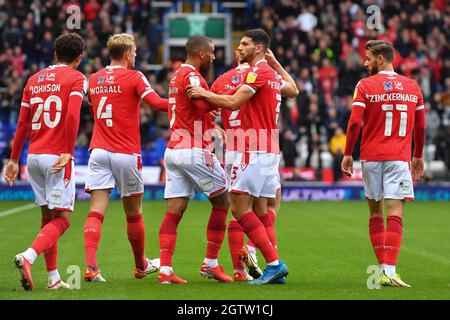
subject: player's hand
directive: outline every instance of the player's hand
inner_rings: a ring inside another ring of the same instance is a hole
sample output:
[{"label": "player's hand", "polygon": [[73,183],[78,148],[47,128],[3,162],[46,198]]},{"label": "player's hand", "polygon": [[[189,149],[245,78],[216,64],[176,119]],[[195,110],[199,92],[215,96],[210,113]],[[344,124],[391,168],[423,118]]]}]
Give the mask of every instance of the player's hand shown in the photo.
[{"label": "player's hand", "polygon": [[346,177],[351,177],[353,173],[353,157],[351,156],[344,156],[344,157],[341,164],[341,169],[344,175],[348,176]]},{"label": "player's hand", "polygon": [[186,87],[186,91],[189,97],[189,98],[193,99],[194,98],[202,98],[205,91],[206,91],[204,88],[191,85],[190,85]]},{"label": "player's hand", "polygon": [[18,160],[14,160],[10,159],[6,167],[3,175],[5,180],[7,181],[11,188],[16,179],[18,175],[19,169]]},{"label": "player's hand", "polygon": [[210,114],[214,119],[217,118],[221,116],[221,109],[214,109],[216,110],[212,110],[210,113]]},{"label": "player's hand", "polygon": [[227,135],[225,130],[224,130],[220,127],[216,125],[214,128],[215,133],[215,137],[216,136],[221,140],[223,144],[227,144]]},{"label": "player's hand", "polygon": [[273,53],[269,48],[265,54],[265,59],[269,65],[270,66],[273,68],[273,67],[278,65],[279,63],[275,57]]},{"label": "player's hand", "polygon": [[424,162],[422,158],[416,158],[414,156],[411,162],[413,179],[415,180],[419,180],[423,177],[424,173]]},{"label": "player's hand", "polygon": [[61,171],[71,160],[72,158],[71,154],[67,153],[64,153],[60,155],[60,156],[53,166],[52,167],[52,173],[57,173]]}]

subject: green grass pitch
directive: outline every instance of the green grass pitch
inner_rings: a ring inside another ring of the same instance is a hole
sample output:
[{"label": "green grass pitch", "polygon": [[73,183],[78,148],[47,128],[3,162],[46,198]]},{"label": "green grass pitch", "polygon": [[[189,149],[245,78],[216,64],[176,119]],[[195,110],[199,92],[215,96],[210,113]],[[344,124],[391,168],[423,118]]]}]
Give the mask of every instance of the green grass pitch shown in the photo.
[{"label": "green grass pitch", "polygon": [[[120,202],[112,202],[105,220],[98,255],[99,265],[107,283],[87,283],[81,281],[81,290],[61,291],[49,291],[45,289],[47,279],[43,256],[39,257],[33,269],[33,276],[37,290],[32,293],[23,291],[20,285],[18,271],[12,267],[12,257],[27,248],[36,235],[40,225],[40,210],[36,208],[0,218],[0,299],[148,299],[152,300],[201,299],[223,300],[270,299],[296,300],[303,299],[450,299],[450,250],[449,231],[450,213],[447,202],[407,203],[405,214],[403,244],[399,259],[399,270],[404,280],[413,286],[409,289],[386,288],[368,290],[367,285],[367,267],[376,263],[368,235],[368,212],[366,202],[283,203],[276,224],[279,252],[290,271],[286,285],[253,286],[243,283],[224,284],[200,277],[198,270],[205,255],[206,227],[210,209],[208,202],[191,202],[178,230],[178,239],[174,259],[174,269],[178,275],[190,282],[185,285],[157,285],[156,273],[140,280],[132,277],[134,266],[131,249],[126,236],[126,221]],[[89,208],[89,202],[77,202],[71,228],[59,240],[59,270],[64,280],[69,276],[66,271],[70,265],[78,265],[84,272],[83,224]],[[143,210],[147,233],[147,256],[151,258],[158,255],[158,230],[165,211],[165,202],[145,202]],[[226,238],[219,259],[228,274],[233,272]],[[0,213],[27,204],[23,202],[0,202]]]}]

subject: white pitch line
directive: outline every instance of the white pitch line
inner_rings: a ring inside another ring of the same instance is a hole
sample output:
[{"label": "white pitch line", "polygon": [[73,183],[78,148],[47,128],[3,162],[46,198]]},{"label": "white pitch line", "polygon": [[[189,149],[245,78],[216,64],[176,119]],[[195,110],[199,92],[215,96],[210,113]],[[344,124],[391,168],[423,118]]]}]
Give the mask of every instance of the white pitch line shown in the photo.
[{"label": "white pitch line", "polygon": [[34,208],[38,208],[38,206],[36,204],[32,203],[33,204],[29,204],[19,207],[15,208],[0,212],[0,218],[11,215],[21,212],[29,210]]}]

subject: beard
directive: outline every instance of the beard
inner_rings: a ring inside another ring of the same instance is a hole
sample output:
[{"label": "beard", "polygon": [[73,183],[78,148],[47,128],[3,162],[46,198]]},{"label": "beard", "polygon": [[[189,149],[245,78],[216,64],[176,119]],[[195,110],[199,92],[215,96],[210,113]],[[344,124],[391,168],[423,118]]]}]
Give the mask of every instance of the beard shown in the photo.
[{"label": "beard", "polygon": [[373,66],[368,68],[368,70],[369,76],[370,76],[374,75],[378,73],[378,67],[376,64],[374,65]]},{"label": "beard", "polygon": [[204,65],[200,66],[200,70],[199,71],[201,75],[205,78],[207,78],[208,75],[211,68],[211,63],[206,64],[208,65]]},{"label": "beard", "polygon": [[242,56],[244,55],[240,55],[240,59],[239,60],[240,64],[247,63],[249,63],[255,56],[255,50],[251,51],[253,52],[247,53],[249,54]]}]

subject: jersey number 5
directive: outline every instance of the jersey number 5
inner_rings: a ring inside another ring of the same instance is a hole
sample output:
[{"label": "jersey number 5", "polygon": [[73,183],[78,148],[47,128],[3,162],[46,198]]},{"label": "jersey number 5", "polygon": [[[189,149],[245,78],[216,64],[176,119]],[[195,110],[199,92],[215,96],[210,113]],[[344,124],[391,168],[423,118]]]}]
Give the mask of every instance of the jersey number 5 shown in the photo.
[{"label": "jersey number 5", "polygon": [[[392,110],[394,109],[394,105],[392,104],[384,104],[381,106],[383,111],[386,111],[385,129],[384,134],[386,136],[391,136],[392,134],[393,114]],[[396,110],[401,111],[400,113],[400,117],[399,136],[401,137],[405,137],[406,135],[407,121],[407,105],[405,104],[396,104],[395,107]]]},{"label": "jersey number 5", "polygon": [[169,98],[169,104],[172,105],[171,110],[171,118],[169,124],[169,128],[172,128],[173,124],[174,125],[176,118],[176,99],[174,98]]}]

